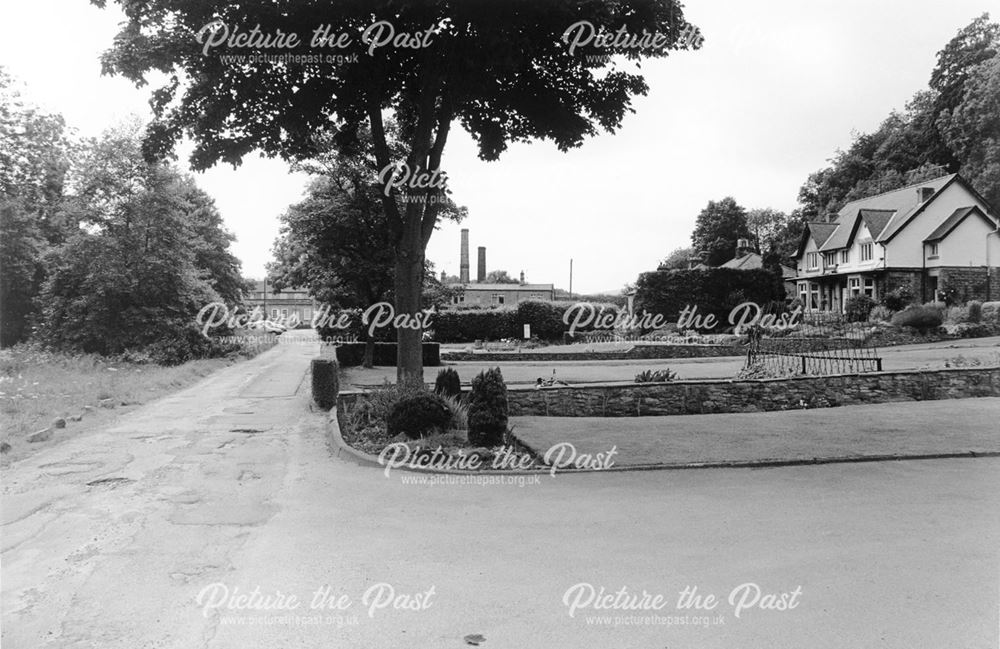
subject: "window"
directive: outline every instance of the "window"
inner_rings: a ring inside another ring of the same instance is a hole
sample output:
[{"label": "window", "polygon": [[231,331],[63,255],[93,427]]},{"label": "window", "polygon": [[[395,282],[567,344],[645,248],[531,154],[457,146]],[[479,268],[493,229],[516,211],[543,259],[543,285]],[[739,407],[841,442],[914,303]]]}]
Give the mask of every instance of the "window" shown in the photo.
[{"label": "window", "polygon": [[864,295],[874,298],[875,293],[874,278],[864,278]]},{"label": "window", "polygon": [[820,293],[819,284],[811,282],[810,285],[810,295],[809,304],[811,310],[818,310],[820,307]]},{"label": "window", "polygon": [[281,314],[282,318],[287,318],[288,314],[288,309],[281,309]]},{"label": "window", "polygon": [[812,252],[807,254],[807,268],[811,270],[819,268],[819,257],[818,253]]},{"label": "window", "polygon": [[849,279],[849,290],[852,297],[856,296],[860,294],[861,281],[860,278],[855,277]]},{"label": "window", "polygon": [[861,262],[873,260],[873,243],[866,243],[861,245]]},{"label": "window", "polygon": [[824,265],[826,267],[831,267],[836,265],[836,253],[829,252],[831,253],[823,253]]},{"label": "window", "polygon": [[849,263],[850,257],[850,250],[842,250],[840,253],[840,263],[845,264]]},{"label": "window", "polygon": [[939,255],[939,243],[931,243],[930,246],[929,256],[932,258],[937,258]]},{"label": "window", "polygon": [[530,295],[530,299],[535,300],[541,300],[542,298],[542,294],[540,293],[531,293]]},{"label": "window", "polygon": [[271,311],[271,317],[273,318],[277,318],[278,316],[278,309],[276,308],[272,308]]},{"label": "window", "polygon": [[505,304],[505,297],[504,295],[493,293],[491,299],[492,304],[501,305]]}]

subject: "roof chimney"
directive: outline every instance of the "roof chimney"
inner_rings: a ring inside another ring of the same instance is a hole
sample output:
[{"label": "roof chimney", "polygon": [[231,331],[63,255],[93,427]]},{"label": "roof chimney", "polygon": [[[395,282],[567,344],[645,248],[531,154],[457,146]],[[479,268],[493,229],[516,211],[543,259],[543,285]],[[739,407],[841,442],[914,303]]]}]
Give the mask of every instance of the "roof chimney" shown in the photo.
[{"label": "roof chimney", "polygon": [[486,278],[486,248],[481,245],[478,249],[478,259],[477,282],[484,282]]},{"label": "roof chimney", "polygon": [[469,283],[470,279],[469,239],[469,231],[466,227],[461,230],[460,270],[460,282],[464,284]]},{"label": "roof chimney", "polygon": [[917,190],[919,198],[919,202],[922,203],[930,199],[934,194],[936,190],[932,187],[921,187]]},{"label": "roof chimney", "polygon": [[520,273],[520,284],[525,284],[525,274],[523,270]]},{"label": "roof chimney", "polygon": [[754,251],[754,249],[751,245],[750,240],[746,238],[740,238],[737,240],[736,251],[736,257],[742,257]]}]

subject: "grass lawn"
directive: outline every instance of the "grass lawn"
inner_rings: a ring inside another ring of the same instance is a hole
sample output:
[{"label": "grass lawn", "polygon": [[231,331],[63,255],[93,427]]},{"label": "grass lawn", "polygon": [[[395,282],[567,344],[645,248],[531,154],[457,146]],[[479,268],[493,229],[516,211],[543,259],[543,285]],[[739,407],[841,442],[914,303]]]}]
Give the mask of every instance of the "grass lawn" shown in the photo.
[{"label": "grass lawn", "polygon": [[603,453],[617,445],[616,465],[737,461],[772,459],[783,460],[899,454],[927,454],[969,452],[1000,452],[1000,397],[878,404],[779,412],[614,418],[515,417],[510,420],[516,436],[535,451],[543,454],[550,447],[565,442],[573,443],[578,453]]},{"label": "grass lawn", "polygon": [[[216,370],[239,361],[223,358],[196,360],[181,365],[166,367],[153,364],[134,364],[111,361],[96,355],[70,355],[42,352],[23,346],[18,346],[0,351],[0,417],[2,421],[2,441],[11,446],[3,455],[4,464],[19,459],[50,442],[30,443],[26,439],[34,433],[51,425],[56,417],[67,419],[66,429],[53,429],[53,439],[93,427],[107,421],[123,407],[137,406],[190,385]],[[81,415],[82,421],[73,421],[68,418]]]}]

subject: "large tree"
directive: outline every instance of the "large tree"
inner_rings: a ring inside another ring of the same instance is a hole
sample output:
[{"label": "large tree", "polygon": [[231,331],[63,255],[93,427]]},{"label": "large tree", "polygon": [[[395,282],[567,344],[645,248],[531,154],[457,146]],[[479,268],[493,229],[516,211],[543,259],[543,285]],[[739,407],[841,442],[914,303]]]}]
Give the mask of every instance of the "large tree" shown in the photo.
[{"label": "large tree", "polygon": [[[513,142],[548,139],[565,152],[601,130],[615,131],[631,108],[632,97],[647,93],[648,86],[639,72],[626,70],[624,60],[665,56],[672,50],[697,45],[677,0],[541,2],[528,0],[498,2],[362,0],[291,3],[266,0],[119,0],[128,20],[104,60],[105,71],[122,74],[141,85],[150,71],[165,72],[168,82],[152,95],[157,120],[147,139],[147,154],[164,155],[185,132],[196,142],[191,164],[200,169],[221,161],[237,163],[254,148],[291,159],[311,156],[314,132],[336,129],[340,145],[350,146],[363,123],[370,127],[379,171],[404,163],[412,179],[438,175],[451,127],[456,121],[475,138],[481,159],[494,160]],[[397,313],[419,312],[426,246],[439,216],[438,185],[422,181],[416,186],[387,182],[380,197],[395,256],[394,294]],[[422,382],[421,331],[401,330],[397,380]],[[305,55],[295,60],[234,59],[231,55],[263,53],[253,47],[256,27],[257,44],[281,30],[289,47],[265,52]],[[403,160],[393,159],[385,131],[387,112],[399,122],[406,149]],[[321,57],[328,52],[353,59],[333,65]],[[586,30],[602,30],[601,39]]]},{"label": "large tree", "polygon": [[747,211],[730,196],[718,201],[711,201],[698,215],[692,237],[692,245],[698,253],[702,254],[706,264],[710,266],[718,266],[732,259],[735,255],[738,238],[751,238],[747,225]]},{"label": "large tree", "polygon": [[74,147],[62,116],[44,113],[23,100],[13,78],[0,66],[0,270],[0,346],[9,346],[28,338],[31,320],[36,310],[36,299],[45,275],[43,256],[48,247],[63,242],[72,228],[65,218],[63,207],[65,185]]}]

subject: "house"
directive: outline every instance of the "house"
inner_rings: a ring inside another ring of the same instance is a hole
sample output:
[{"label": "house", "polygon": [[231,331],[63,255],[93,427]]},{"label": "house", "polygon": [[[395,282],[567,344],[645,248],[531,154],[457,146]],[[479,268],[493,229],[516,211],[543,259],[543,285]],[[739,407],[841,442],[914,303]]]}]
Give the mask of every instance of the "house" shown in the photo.
[{"label": "house", "polygon": [[831,222],[807,223],[797,252],[796,293],[807,310],[843,311],[846,300],[853,296],[866,295],[877,301],[888,293],[904,287],[908,288],[915,301],[928,302],[950,292],[960,301],[997,299],[1000,293],[1000,235],[996,211],[958,174],[950,174],[851,202],[845,205]]},{"label": "house", "polygon": [[[743,270],[763,269],[763,258],[750,244],[749,239],[737,239],[737,256],[719,267]],[[791,296],[795,294],[796,270],[781,263],[780,267],[784,286],[786,293]],[[694,267],[704,267],[704,265]]]},{"label": "house", "polygon": [[317,310],[317,303],[309,295],[307,289],[296,287],[287,287],[279,291],[268,285],[267,280],[255,281],[253,290],[248,294],[244,301],[248,310],[252,312],[258,307],[267,319],[285,324],[290,327],[298,326],[303,324],[308,326]]}]

